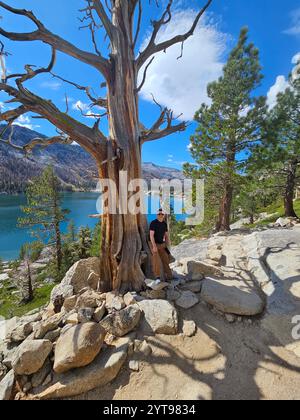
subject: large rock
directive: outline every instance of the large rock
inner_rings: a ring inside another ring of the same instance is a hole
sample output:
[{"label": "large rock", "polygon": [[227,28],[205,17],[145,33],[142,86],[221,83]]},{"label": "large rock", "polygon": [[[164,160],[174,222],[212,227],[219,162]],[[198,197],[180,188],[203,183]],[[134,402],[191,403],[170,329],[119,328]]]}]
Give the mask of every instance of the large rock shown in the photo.
[{"label": "large rock", "polygon": [[87,291],[80,295],[77,300],[76,305],[76,309],[83,308],[96,308],[102,304],[103,299],[101,298],[101,294],[98,293],[92,290],[87,290]]},{"label": "large rock", "polygon": [[11,397],[14,385],[15,379],[14,371],[12,369],[10,372],[9,371],[5,377],[4,377],[0,383],[0,401],[9,400],[11,399]]},{"label": "large rock", "polygon": [[8,340],[12,342],[19,342],[23,341],[32,333],[33,329],[33,323],[29,322],[30,323],[27,322],[18,326],[14,329],[11,332],[7,337]]},{"label": "large rock", "polygon": [[247,252],[249,264],[249,268],[254,278],[261,286],[266,295],[267,307],[263,319],[261,323],[261,327],[272,333],[278,342],[289,350],[294,352],[299,358],[299,352],[294,348],[295,341],[292,336],[292,331],[295,326],[291,320],[300,315],[300,274],[299,270],[300,252],[300,228],[296,225],[295,227],[285,230],[271,229],[260,232],[255,232],[244,239],[243,245]]},{"label": "large rock", "polygon": [[64,278],[61,283],[52,290],[51,297],[51,301],[53,302],[57,296],[62,295],[65,299],[79,293],[82,289],[88,286],[92,283],[90,278],[91,273],[95,273],[95,274],[100,276],[100,262],[99,258],[94,257],[83,260],[81,260],[74,264],[66,274]]},{"label": "large rock", "polygon": [[33,328],[34,334],[34,338],[39,339],[40,339],[44,338],[46,334],[50,331],[56,330],[59,326],[63,320],[64,316],[62,313],[59,313],[54,315],[49,318],[39,322],[39,323],[35,324]]},{"label": "large rock", "polygon": [[69,297],[64,300],[64,302],[63,307],[66,312],[70,312],[71,311],[75,308],[77,300],[77,296],[75,295],[70,297]]},{"label": "large rock", "polygon": [[86,323],[67,329],[60,337],[56,345],[55,352],[54,371],[57,373],[63,373],[75,368],[83,367],[89,364],[93,361],[100,351],[105,337],[105,331],[99,324],[93,323]]},{"label": "large rock", "polygon": [[122,337],[127,334],[135,328],[139,323],[141,315],[141,311],[138,305],[131,305],[118,312],[114,312],[103,319],[100,324],[106,331],[113,335],[117,337]]},{"label": "large rock", "polygon": [[144,314],[143,329],[148,333],[162,334],[173,335],[177,334],[178,330],[178,315],[176,310],[174,306],[167,301],[159,300],[145,300],[138,303]]},{"label": "large rock", "polygon": [[44,364],[45,361],[51,352],[53,345],[50,341],[46,340],[25,340],[20,346],[14,356],[12,363],[12,367],[16,375],[30,375],[40,370]]},{"label": "large rock", "polygon": [[193,292],[189,291],[183,291],[180,297],[176,301],[176,305],[184,309],[189,309],[199,303],[199,299],[198,298]]},{"label": "large rock", "polygon": [[207,253],[209,241],[208,240],[190,239],[184,241],[177,246],[176,247],[172,247],[172,254],[178,261],[183,258],[187,258],[191,259],[192,258],[196,260],[203,260],[207,258]]},{"label": "large rock", "polygon": [[265,305],[264,301],[255,289],[248,286],[245,282],[237,280],[223,280],[211,278],[207,278],[203,283],[201,292],[201,296],[203,300],[212,305],[217,309],[224,313],[234,314],[244,316],[254,316],[260,314],[264,311]]},{"label": "large rock", "polygon": [[200,261],[186,259],[182,261],[183,263],[183,270],[185,274],[189,277],[189,279],[193,281],[202,280],[204,277],[211,276],[223,277],[224,275],[221,269],[213,265]]},{"label": "large rock", "polygon": [[64,374],[55,374],[52,381],[47,387],[41,388],[36,390],[32,398],[41,399],[43,400],[48,399],[64,398],[81,394],[101,386],[104,386],[113,380],[117,376],[127,357],[128,347],[131,340],[127,338],[121,338],[114,345],[109,347],[101,352],[90,365],[70,371]]}]

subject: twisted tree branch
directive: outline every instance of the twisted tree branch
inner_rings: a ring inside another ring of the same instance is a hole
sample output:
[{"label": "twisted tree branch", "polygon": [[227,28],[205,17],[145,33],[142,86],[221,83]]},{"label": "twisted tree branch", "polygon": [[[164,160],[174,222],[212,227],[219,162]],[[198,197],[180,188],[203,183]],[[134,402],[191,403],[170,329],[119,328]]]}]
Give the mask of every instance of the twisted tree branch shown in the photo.
[{"label": "twisted tree branch", "polygon": [[0,34],[9,39],[15,41],[36,41],[38,40],[50,45],[56,50],[60,51],[87,64],[92,66],[102,73],[108,81],[111,69],[109,61],[101,56],[80,49],[71,43],[48,30],[37,18],[33,13],[33,12],[22,9],[17,9],[10,6],[1,1],[0,2],[0,6],[13,14],[25,16],[37,25],[37,30],[29,33],[22,33],[8,32],[1,28],[0,29]]},{"label": "twisted tree branch", "polygon": [[153,28],[153,32],[149,42],[144,51],[140,53],[139,57],[137,59],[137,67],[139,71],[150,57],[158,52],[165,51],[172,46],[179,43],[183,43],[189,38],[193,35],[196,28],[202,15],[204,14],[211,4],[213,0],[209,0],[205,6],[200,10],[195,19],[190,29],[184,34],[178,35],[167,41],[156,44],[156,39],[160,29],[165,25],[171,21],[172,17],[171,11],[171,7],[173,3],[173,0],[169,0],[169,2],[160,20],[152,22]]}]

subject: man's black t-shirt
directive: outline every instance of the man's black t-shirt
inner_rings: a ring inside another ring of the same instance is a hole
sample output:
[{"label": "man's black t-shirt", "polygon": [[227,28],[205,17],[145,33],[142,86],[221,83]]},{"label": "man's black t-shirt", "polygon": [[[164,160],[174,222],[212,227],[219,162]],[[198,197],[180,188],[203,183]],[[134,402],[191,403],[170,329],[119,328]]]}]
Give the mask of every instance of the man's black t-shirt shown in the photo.
[{"label": "man's black t-shirt", "polygon": [[168,232],[168,227],[166,222],[161,222],[156,219],[150,224],[150,231],[154,231],[155,233],[154,237],[157,244],[163,244],[164,242],[165,233]]}]

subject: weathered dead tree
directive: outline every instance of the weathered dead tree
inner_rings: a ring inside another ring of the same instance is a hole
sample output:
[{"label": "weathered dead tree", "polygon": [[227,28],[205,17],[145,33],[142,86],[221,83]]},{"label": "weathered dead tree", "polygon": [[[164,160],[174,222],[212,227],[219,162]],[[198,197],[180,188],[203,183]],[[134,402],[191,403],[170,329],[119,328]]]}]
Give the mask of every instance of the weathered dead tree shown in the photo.
[{"label": "weathered dead tree", "polygon": [[[140,33],[143,10],[142,0],[85,0],[86,6],[83,10],[83,25],[91,31],[94,53],[83,50],[48,30],[32,11],[16,9],[0,1],[0,7],[15,15],[20,15],[32,21],[37,28],[33,32],[23,33],[8,32],[0,27],[0,35],[13,41],[40,41],[52,47],[52,60],[47,68],[33,69],[33,66],[25,66],[26,73],[10,75],[0,84],[0,89],[8,94],[20,106],[1,115],[0,120],[7,122],[9,127],[20,116],[28,112],[32,112],[53,124],[59,131],[59,135],[47,140],[36,139],[24,148],[28,152],[39,143],[43,145],[75,141],[95,158],[97,165],[100,179],[112,179],[118,187],[120,171],[127,171],[129,181],[142,178],[141,159],[141,148],[144,143],[165,137],[173,133],[185,130],[186,122],[176,122],[170,109],[162,109],[157,121],[148,130],[140,121],[138,95],[145,82],[148,68],[157,53],[164,52],[170,47],[176,44],[183,45],[186,40],[193,35],[201,17],[210,5],[211,0],[200,10],[188,31],[163,42],[156,42],[161,29],[171,21],[173,0],[169,1],[166,8],[159,19],[151,22],[154,30],[144,51],[137,52],[138,37]],[[101,289],[105,291],[118,289],[139,291],[149,270],[150,252],[147,239],[147,221],[144,215],[135,215],[129,214],[106,214],[102,224],[101,275]],[[49,73],[85,92],[91,103],[91,108],[98,106],[105,108],[109,124],[109,134],[107,138],[100,129],[100,115],[94,114],[96,120],[95,125],[91,128],[74,119],[51,102],[39,96],[26,88],[24,83],[43,73]],[[94,97],[92,88],[81,86],[52,73],[57,50],[96,69],[105,80],[107,91],[107,97],[101,98]],[[103,46],[99,48],[98,31],[100,27],[105,30],[109,45],[108,59],[102,54]],[[139,72],[143,72],[143,77],[138,79]]]}]

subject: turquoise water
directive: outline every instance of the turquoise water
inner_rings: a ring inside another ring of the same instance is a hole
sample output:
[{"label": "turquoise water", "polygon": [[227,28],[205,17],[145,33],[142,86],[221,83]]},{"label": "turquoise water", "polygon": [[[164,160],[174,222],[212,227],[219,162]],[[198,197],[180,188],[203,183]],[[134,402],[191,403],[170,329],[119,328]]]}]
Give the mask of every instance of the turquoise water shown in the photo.
[{"label": "turquoise water", "polygon": [[[0,257],[6,261],[18,258],[20,247],[25,243],[34,240],[28,229],[16,227],[18,218],[23,216],[20,207],[26,204],[26,199],[24,195],[13,196],[7,195],[0,195]],[[99,197],[98,193],[89,192],[83,193],[63,193],[62,207],[70,210],[68,217],[69,220],[73,219],[77,228],[81,226],[88,226],[92,228],[96,225],[99,219],[93,219],[88,216],[97,213],[96,204]],[[159,205],[159,201],[156,197],[152,204],[153,209],[157,209]],[[62,225],[63,232],[66,229],[67,223]],[[156,217],[149,215],[148,218],[149,221]],[[184,218],[182,215],[178,218]]]}]

